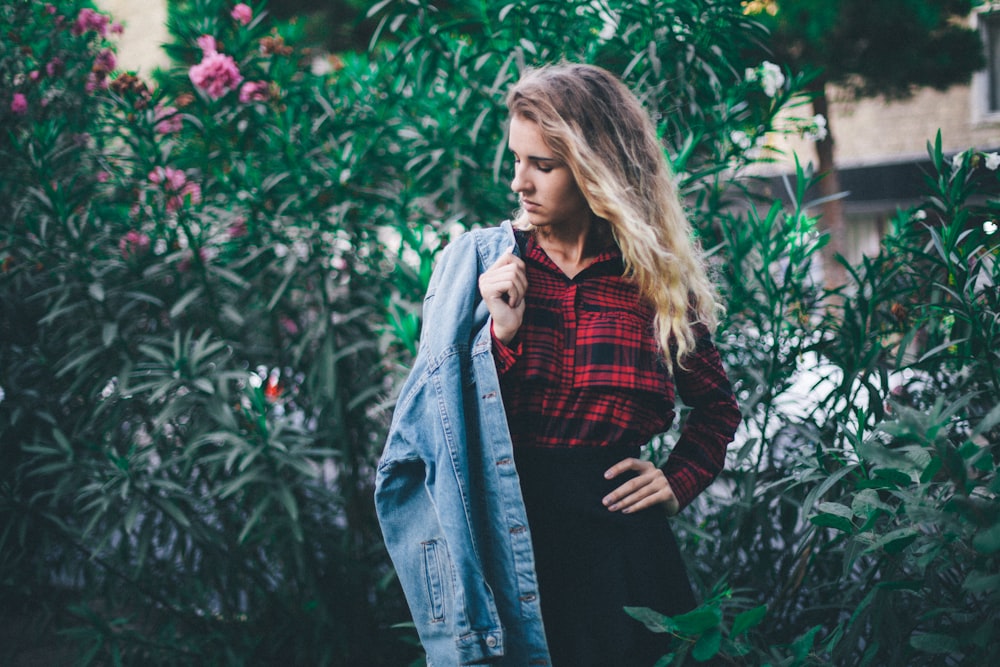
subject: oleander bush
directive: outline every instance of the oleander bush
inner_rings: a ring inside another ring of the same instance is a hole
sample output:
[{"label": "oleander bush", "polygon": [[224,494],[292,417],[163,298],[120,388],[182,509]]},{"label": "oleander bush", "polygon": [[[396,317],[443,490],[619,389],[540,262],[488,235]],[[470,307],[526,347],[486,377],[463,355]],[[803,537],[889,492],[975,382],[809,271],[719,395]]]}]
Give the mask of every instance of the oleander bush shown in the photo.
[{"label": "oleander bush", "polygon": [[[775,157],[766,140],[776,132],[820,132],[823,124],[796,113],[809,78],[766,63],[766,33],[728,0],[561,1],[453,3],[383,0],[369,10],[379,27],[370,52],[325,56],[299,46],[302,27],[270,20],[265,2],[178,0],[170,3],[171,68],[146,79],[117,67],[112,38],[122,27],[88,2],[8,0],[0,6],[0,591],[0,661],[64,664],[213,664],[418,665],[422,658],[375,521],[371,487],[392,401],[417,346],[422,295],[437,253],[456,233],[507,218],[513,208],[503,130],[503,94],[525,66],[564,58],[599,63],[621,74],[652,111],[728,309],[717,338],[743,406],[744,421],[725,473],[675,524],[704,604],[682,618],[631,609],[652,631],[673,633],[675,649],[661,664],[981,665],[997,662],[1000,519],[997,476],[1000,390],[996,155],[970,150],[948,157],[931,137],[926,203],[898,214],[878,256],[846,268],[849,283],[829,290],[817,276],[824,237],[810,194],[815,180],[807,164],[785,180],[786,197],[765,196],[752,166]],[[677,430],[650,444],[650,457],[667,456]]]}]

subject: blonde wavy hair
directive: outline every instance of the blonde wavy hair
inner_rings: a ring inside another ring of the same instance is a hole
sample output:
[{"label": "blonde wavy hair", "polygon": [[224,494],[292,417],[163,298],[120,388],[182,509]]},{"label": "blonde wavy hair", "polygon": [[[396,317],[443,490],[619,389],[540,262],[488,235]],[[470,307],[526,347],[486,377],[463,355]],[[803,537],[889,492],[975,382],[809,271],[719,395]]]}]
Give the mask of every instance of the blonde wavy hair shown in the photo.
[{"label": "blonde wavy hair", "polygon": [[[677,364],[683,368],[685,357],[696,349],[695,324],[701,324],[714,333],[719,319],[715,287],[709,279],[700,246],[696,243],[653,122],[634,94],[616,77],[602,68],[586,64],[563,63],[527,70],[509,92],[506,100],[509,114],[537,123],[551,152],[570,169],[593,214],[609,228],[623,255],[626,276],[635,282],[641,295],[655,310],[654,332],[668,368],[673,369],[671,346],[675,343]],[[515,214],[515,227],[530,229],[522,209]]]}]

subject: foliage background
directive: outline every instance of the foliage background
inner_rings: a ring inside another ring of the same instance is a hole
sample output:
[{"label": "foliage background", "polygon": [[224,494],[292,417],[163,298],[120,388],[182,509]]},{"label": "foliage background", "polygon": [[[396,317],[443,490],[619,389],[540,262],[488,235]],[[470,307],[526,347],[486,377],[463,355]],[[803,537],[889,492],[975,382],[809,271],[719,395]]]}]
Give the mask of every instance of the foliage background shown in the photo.
[{"label": "foliage background", "polygon": [[[976,665],[996,662],[1000,535],[997,474],[999,409],[996,203],[978,195],[1000,158],[970,150],[947,158],[933,137],[925,205],[899,214],[879,256],[845,268],[849,282],[828,293],[816,275],[817,254],[826,242],[805,196],[814,180],[808,166],[787,181],[787,197],[766,199],[745,166],[769,158],[768,132],[816,130],[809,116],[775,123],[779,109],[805,103],[806,76],[766,68],[767,34],[728,0],[483,2],[459,9],[419,0],[378,2],[370,9],[378,46],[369,53],[341,53],[332,72],[315,74],[298,25],[273,21],[260,1],[245,24],[226,0],[187,0],[170,5],[173,69],[145,82],[115,69],[105,36],[114,27],[83,2],[8,0],[1,5],[0,78],[0,580],[5,664],[36,658],[83,664],[420,664],[420,655],[375,522],[370,486],[393,396],[416,347],[420,300],[436,254],[455,233],[504,218],[514,206],[506,187],[502,94],[525,66],[564,57],[600,63],[623,75],[654,115],[729,309],[718,338],[746,417],[726,473],[676,524],[705,604],[673,620],[650,610],[630,610],[653,630],[674,633],[676,649],[664,665],[717,659],[725,664]],[[200,36],[211,35],[243,79],[230,75],[217,98],[193,83],[189,69],[207,59]],[[649,445],[650,457],[666,456],[676,431]]]}]

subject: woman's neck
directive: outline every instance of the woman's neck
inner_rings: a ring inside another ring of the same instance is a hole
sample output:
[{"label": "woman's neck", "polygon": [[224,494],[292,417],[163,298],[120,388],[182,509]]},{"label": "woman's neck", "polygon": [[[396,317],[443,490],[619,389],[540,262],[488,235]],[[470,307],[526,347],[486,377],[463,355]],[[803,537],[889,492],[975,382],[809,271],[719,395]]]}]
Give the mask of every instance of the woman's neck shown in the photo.
[{"label": "woman's neck", "polygon": [[563,272],[567,277],[572,278],[592,263],[599,254],[606,249],[611,241],[610,229],[605,221],[592,220],[573,230],[541,228],[535,228],[536,240],[549,257]]}]

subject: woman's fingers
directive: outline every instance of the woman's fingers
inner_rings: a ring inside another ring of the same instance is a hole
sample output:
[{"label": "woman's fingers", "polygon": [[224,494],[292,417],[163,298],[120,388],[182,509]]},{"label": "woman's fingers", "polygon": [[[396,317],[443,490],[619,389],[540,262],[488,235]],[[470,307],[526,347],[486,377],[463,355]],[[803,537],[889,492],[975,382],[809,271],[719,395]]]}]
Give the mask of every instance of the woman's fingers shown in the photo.
[{"label": "woman's fingers", "polygon": [[488,269],[479,276],[479,290],[493,319],[493,331],[495,336],[504,343],[510,343],[522,323],[525,304],[525,295],[528,287],[525,265],[521,259],[508,252],[502,256]]},{"label": "woman's fingers", "polygon": [[484,299],[500,299],[512,308],[518,307],[523,299],[527,286],[526,272],[523,261],[510,253],[506,253],[479,277],[479,286]]},{"label": "woman's fingers", "polygon": [[627,458],[608,469],[605,473],[606,479],[613,479],[626,472],[632,471],[638,474],[622,484],[604,498],[602,503],[611,511],[620,511],[624,513],[630,513],[662,504],[669,515],[676,514],[679,509],[679,504],[663,472],[650,461],[644,461],[634,458]]}]

